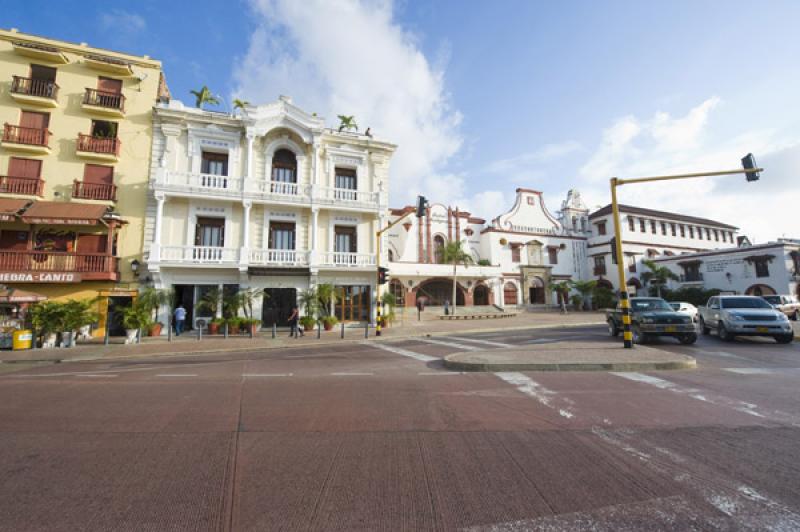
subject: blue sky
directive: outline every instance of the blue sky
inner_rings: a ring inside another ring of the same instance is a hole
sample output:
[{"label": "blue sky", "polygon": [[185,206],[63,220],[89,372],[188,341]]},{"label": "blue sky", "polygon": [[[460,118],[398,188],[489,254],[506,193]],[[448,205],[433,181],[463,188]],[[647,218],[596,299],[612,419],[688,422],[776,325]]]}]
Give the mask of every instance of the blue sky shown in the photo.
[{"label": "blue sky", "polygon": [[[555,211],[568,188],[580,188],[590,207],[608,202],[607,177],[736,167],[741,156],[752,150],[766,170],[763,182],[746,186],[740,178],[632,188],[623,192],[623,201],[717,218],[738,225],[758,240],[799,234],[797,170],[800,165],[800,114],[795,97],[800,91],[800,39],[796,38],[800,2],[679,1],[663,2],[406,1],[370,0],[242,0],[230,2],[115,2],[32,1],[5,6],[1,26],[161,58],[174,96],[190,103],[189,90],[207,84],[229,101],[234,94],[260,104],[289,93],[301,107],[321,113],[334,126],[336,114],[355,114],[362,129],[370,125],[379,136],[400,144],[392,169],[392,203],[398,205],[422,191],[441,203],[457,204],[489,219],[510,206],[516,186],[545,190],[550,209]],[[758,204],[772,205],[766,214]]]}]

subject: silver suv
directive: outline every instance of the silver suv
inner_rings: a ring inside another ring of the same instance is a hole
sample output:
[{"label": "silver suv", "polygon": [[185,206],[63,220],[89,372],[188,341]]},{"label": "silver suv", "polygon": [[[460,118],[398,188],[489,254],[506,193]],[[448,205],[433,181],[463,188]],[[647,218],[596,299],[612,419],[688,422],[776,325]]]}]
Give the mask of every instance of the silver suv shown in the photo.
[{"label": "silver suv", "polygon": [[793,341],[793,330],[786,315],[776,310],[766,301],[762,298],[757,296],[740,296],[719,296],[711,297],[705,306],[700,308],[699,324],[703,334],[709,334],[712,329],[716,331],[720,339],[724,341],[731,341],[736,336],[771,336],[779,343],[789,343]]}]

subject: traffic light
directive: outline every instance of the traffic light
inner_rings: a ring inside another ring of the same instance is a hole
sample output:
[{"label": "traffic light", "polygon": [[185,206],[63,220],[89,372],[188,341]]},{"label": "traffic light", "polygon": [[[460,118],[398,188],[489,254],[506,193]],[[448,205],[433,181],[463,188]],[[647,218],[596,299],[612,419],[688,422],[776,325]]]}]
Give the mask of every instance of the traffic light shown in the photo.
[{"label": "traffic light", "polygon": [[[745,157],[741,159],[742,165],[745,170],[749,170],[758,168],[754,157],[752,153],[748,153]],[[761,175],[756,171],[751,172],[745,173],[747,182],[758,181]]]},{"label": "traffic light", "polygon": [[382,285],[387,283],[389,278],[388,272],[388,268],[384,267],[379,267],[378,272],[378,285]]},{"label": "traffic light", "polygon": [[610,241],[612,260],[612,264],[618,264],[618,259],[616,241],[616,237],[612,237]]},{"label": "traffic light", "polygon": [[427,204],[427,200],[423,195],[418,196],[416,211],[416,217],[420,218],[424,217]]}]

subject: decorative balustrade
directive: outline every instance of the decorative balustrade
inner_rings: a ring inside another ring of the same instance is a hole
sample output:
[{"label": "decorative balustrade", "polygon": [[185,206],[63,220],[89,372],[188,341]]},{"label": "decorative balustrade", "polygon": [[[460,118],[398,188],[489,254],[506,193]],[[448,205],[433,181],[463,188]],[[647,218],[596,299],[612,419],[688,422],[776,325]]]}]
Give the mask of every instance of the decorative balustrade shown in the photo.
[{"label": "decorative balustrade", "polygon": [[72,197],[74,198],[95,200],[116,201],[117,186],[113,184],[99,183],[92,183],[75,180],[73,186]]},{"label": "decorative balustrade", "polygon": [[4,125],[3,142],[26,145],[39,146],[48,147],[51,133],[47,128],[35,128],[12,125],[7,123]]},{"label": "decorative balustrade", "polygon": [[16,94],[44,98],[53,100],[57,100],[59,86],[55,82],[48,80],[21,77],[19,76],[12,76],[11,94]]},{"label": "decorative balustrade", "polygon": [[370,204],[377,204],[378,200],[378,193],[331,187],[314,186],[312,193],[315,201],[326,202]]},{"label": "decorative balustrade", "polygon": [[208,246],[162,246],[160,249],[160,261],[164,263],[189,264],[238,264],[239,258],[239,249],[235,248]]},{"label": "decorative balustrade", "polygon": [[121,144],[120,140],[116,138],[96,137],[79,133],[77,143],[77,151],[114,155],[118,157]]},{"label": "decorative balustrade", "polygon": [[348,267],[365,267],[376,266],[376,258],[374,254],[339,252],[324,252],[320,254],[320,265],[325,266]]},{"label": "decorative balustrade", "polygon": [[169,171],[164,173],[163,179],[156,182],[156,188],[162,187],[174,190],[195,191],[199,190],[204,191],[212,191],[231,194],[237,194],[241,192],[242,183],[242,179],[233,177],[211,174],[185,172]]},{"label": "decorative balustrade", "polygon": [[116,273],[118,258],[104,254],[96,254],[25,250],[27,251],[0,251],[0,270],[7,272],[67,272],[90,273]]},{"label": "decorative balustrade", "polygon": [[38,178],[30,178],[10,176],[0,176],[0,193],[37,196],[41,196],[43,192],[44,181]]},{"label": "decorative balustrade", "polygon": [[262,265],[301,266],[309,266],[309,251],[286,250],[280,249],[253,249],[249,251],[249,263],[255,265]]},{"label": "decorative balustrade", "polygon": [[86,88],[83,100],[83,104],[88,105],[121,111],[124,112],[125,96],[120,93],[100,90],[98,89]]}]

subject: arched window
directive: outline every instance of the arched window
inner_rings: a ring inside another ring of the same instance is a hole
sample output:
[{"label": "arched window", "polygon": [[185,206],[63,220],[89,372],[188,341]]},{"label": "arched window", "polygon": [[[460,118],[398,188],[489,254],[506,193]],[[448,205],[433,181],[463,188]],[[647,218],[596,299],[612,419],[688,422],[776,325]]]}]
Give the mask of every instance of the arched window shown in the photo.
[{"label": "arched window", "polygon": [[393,294],[396,300],[396,304],[399,308],[405,306],[405,295],[406,291],[403,285],[399,280],[395,279],[395,280],[390,281],[389,290],[391,294]]},{"label": "arched window", "polygon": [[286,149],[280,149],[275,152],[272,159],[272,181],[283,183],[297,183],[297,162],[295,154],[291,151]]},{"label": "arched window", "polygon": [[434,258],[435,262],[440,264],[443,262],[442,257],[443,250],[445,245],[444,237],[440,235],[436,235],[433,240],[434,244]]},{"label": "arched window", "polygon": [[577,231],[577,216],[573,216],[572,218],[572,222],[573,230]]},{"label": "arched window", "polygon": [[507,282],[504,286],[504,302],[506,306],[513,305],[517,305],[517,290],[515,285],[511,282]]}]

